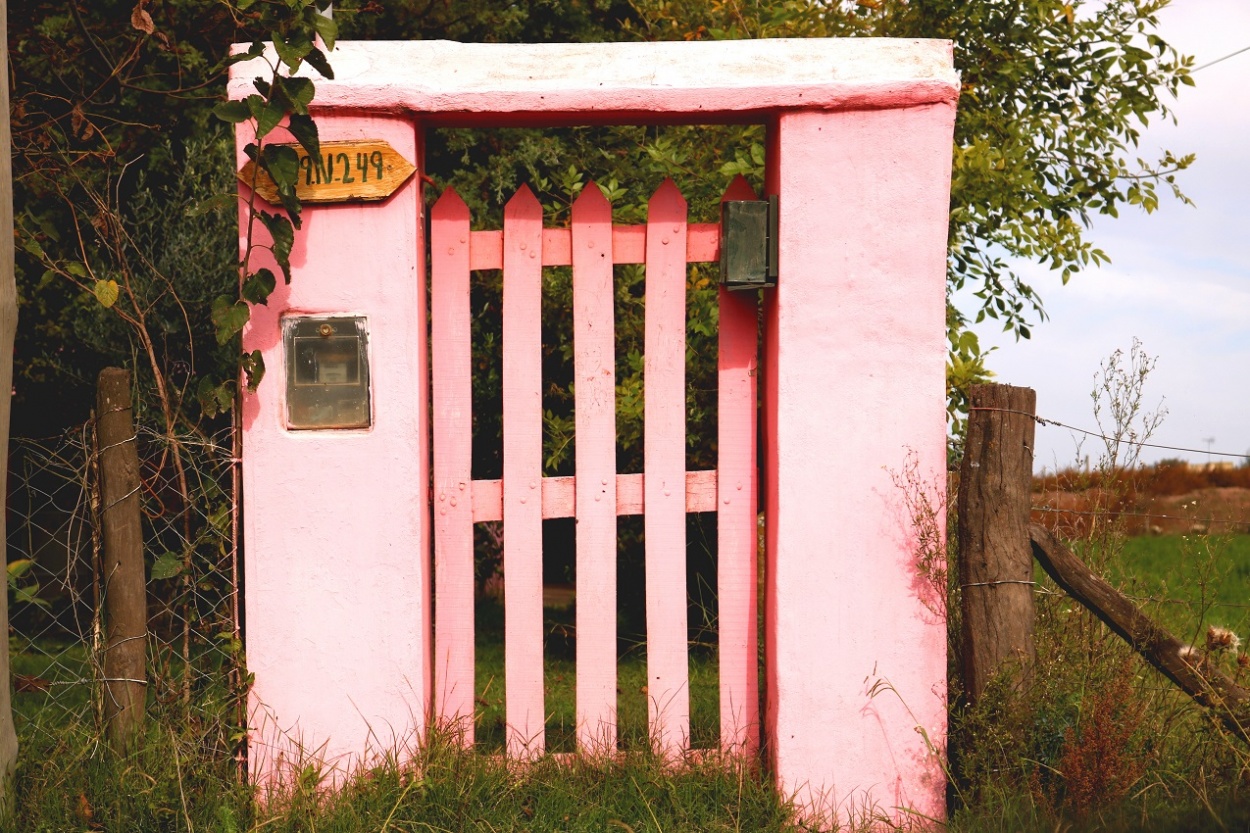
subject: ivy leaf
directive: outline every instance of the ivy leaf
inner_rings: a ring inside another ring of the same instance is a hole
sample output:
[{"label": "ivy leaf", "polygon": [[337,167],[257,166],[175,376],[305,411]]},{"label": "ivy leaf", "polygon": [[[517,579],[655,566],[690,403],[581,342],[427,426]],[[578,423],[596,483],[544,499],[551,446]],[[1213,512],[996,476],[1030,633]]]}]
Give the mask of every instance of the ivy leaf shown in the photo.
[{"label": "ivy leaf", "polygon": [[318,128],[310,115],[291,115],[288,127],[289,131],[300,143],[307,152],[314,164],[321,164],[321,159]]},{"label": "ivy leaf", "polygon": [[225,101],[217,104],[213,110],[214,115],[222,121],[233,124],[241,123],[251,117],[251,111],[246,101]]},{"label": "ivy leaf", "polygon": [[273,241],[272,250],[275,259],[282,270],[285,283],[289,284],[291,280],[290,267],[290,256],[294,241],[294,229],[290,220],[281,215],[260,211],[259,218],[269,232]]},{"label": "ivy leaf", "polygon": [[242,286],[241,293],[243,299],[253,304],[267,305],[267,299],[276,287],[276,280],[272,271],[266,268],[262,268],[255,273],[247,277]]},{"label": "ivy leaf", "polygon": [[172,578],[181,573],[183,568],[182,558],[176,553],[166,551],[159,556],[153,564],[149,578],[154,581]]},{"label": "ivy leaf", "polygon": [[115,304],[119,296],[119,288],[116,281],[110,279],[108,280],[96,280],[93,291],[96,298],[103,307],[110,308]]},{"label": "ivy leaf", "polygon": [[257,389],[265,373],[265,364],[262,352],[258,349],[242,355],[241,366],[247,380],[246,385],[248,391],[254,393]]},{"label": "ivy leaf", "polygon": [[225,344],[242,330],[250,318],[250,309],[247,304],[220,296],[213,300],[210,316],[211,321],[217,328],[216,332],[218,344]]}]

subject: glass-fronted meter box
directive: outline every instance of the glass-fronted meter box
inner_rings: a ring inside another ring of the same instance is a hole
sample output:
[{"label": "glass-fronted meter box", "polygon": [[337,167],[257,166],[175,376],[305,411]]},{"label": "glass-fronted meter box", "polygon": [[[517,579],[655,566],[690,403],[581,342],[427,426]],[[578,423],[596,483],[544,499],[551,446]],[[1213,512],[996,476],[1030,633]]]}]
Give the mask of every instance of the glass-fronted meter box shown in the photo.
[{"label": "glass-fronted meter box", "polygon": [[283,342],[286,361],[286,387],[287,427],[293,429],[345,429],[370,427],[371,420],[366,318],[359,316],[289,316],[282,320]]}]

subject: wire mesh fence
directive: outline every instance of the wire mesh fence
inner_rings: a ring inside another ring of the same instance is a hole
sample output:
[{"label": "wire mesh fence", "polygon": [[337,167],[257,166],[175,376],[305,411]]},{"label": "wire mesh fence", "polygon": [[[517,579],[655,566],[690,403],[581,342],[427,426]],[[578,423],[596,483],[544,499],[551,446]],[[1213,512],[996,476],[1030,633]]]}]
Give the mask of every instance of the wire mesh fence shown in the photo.
[{"label": "wire mesh fence", "polygon": [[[139,458],[148,615],[147,698],[148,716],[169,717],[196,731],[206,752],[236,756],[241,748],[245,683],[239,624],[238,559],[232,509],[234,471],[229,429],[210,436],[189,434],[171,437],[140,428],[135,438]],[[7,528],[8,582],[15,721],[20,735],[61,734],[70,729],[102,734],[105,709],[103,593],[98,452],[92,421],[55,438],[14,440],[11,446]]]}]

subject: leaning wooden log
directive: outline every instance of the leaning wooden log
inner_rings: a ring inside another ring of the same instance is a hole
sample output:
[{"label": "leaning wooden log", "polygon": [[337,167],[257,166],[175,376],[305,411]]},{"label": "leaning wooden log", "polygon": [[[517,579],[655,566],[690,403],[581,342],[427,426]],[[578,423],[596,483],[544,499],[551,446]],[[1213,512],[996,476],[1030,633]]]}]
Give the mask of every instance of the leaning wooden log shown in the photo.
[{"label": "leaning wooden log", "polygon": [[1034,556],[1051,578],[1072,597],[1095,614],[1100,620],[1131,645],[1143,658],[1200,704],[1212,711],[1231,733],[1250,744],[1250,692],[1205,661],[1201,651],[1182,642],[1147,616],[1130,600],[1091,570],[1049,531],[1037,524],[1030,524],[1029,532]]}]

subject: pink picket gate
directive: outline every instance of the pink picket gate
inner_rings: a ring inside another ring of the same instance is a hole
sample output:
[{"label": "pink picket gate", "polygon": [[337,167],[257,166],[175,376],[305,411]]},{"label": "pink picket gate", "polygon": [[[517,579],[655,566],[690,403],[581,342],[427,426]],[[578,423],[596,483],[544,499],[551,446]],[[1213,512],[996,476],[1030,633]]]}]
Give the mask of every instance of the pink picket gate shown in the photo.
[{"label": "pink picket gate", "polygon": [[[908,509],[893,475],[906,468],[940,500],[945,486],[945,259],[954,114],[959,88],[948,41],[855,39],[586,44],[339,43],[331,57],[336,79],[318,79],[312,109],[330,165],[304,164],[302,187],[329,187],[328,202],[309,204],[290,259],[292,279],[251,311],[242,346],[263,356],[269,375],[242,403],[245,648],[250,672],[248,766],[257,784],[279,791],[313,764],[334,783],[363,768],[413,755],[437,724],[474,739],[473,527],[476,522],[502,521],[504,530],[506,751],[521,760],[545,752],[541,564],[543,518],[576,518],[576,732],[579,749],[593,755],[617,749],[615,589],[618,518],[642,514],[646,555],[649,730],[661,753],[677,756],[690,737],[684,545],[687,512],[718,512],[720,745],[731,753],[763,757],[778,788],[817,824],[944,815],[945,624]],[[717,258],[718,227],[688,221],[683,199],[670,182],[653,196],[646,225],[617,227],[597,187],[583,190],[568,228],[544,228],[538,203],[525,188],[508,203],[502,231],[473,231],[465,204],[448,191],[426,217],[424,144],[428,129],[446,127],[728,123],[766,126],[765,197],[779,199],[776,286],[758,293],[720,293],[716,469],[685,470],[684,297],[688,264]],[[576,457],[572,477],[542,476],[541,270],[572,266]],[[500,480],[473,480],[469,276],[481,269],[503,270],[503,468]],[[617,473],[612,278],[615,264],[645,264],[644,471]],[[268,66],[243,60],[231,68],[230,96],[243,100]],[[763,577],[756,575],[757,493],[765,519]],[[241,228],[240,243],[267,244],[263,228]],[[245,123],[236,137],[241,168],[251,136]],[[250,264],[278,270],[262,247]],[[241,180],[242,222],[252,193]]]},{"label": "pink picket gate", "polygon": [[[452,189],[444,192],[430,213],[433,427],[434,571],[434,714],[470,745],[474,734],[474,522],[504,521],[507,751],[517,758],[544,752],[542,585],[542,519],[576,517],[576,722],[579,749],[597,754],[617,750],[617,516],[645,515],[649,735],[663,754],[676,755],[688,747],[690,727],[686,608],[686,512],[717,512],[721,743],[724,750],[750,755],[758,746],[756,450],[757,293],[719,292],[717,469],[686,472],[686,264],[718,260],[720,229],[717,224],[688,224],[685,200],[669,180],[651,198],[647,225],[613,226],[610,204],[592,182],[572,205],[571,228],[542,228],[542,207],[525,186],[507,203],[503,231],[471,231],[468,208]],[[572,266],[576,449],[575,476],[544,477],[542,457],[541,286],[544,266]],[[472,479],[470,272],[503,268],[503,476],[500,481]],[[646,264],[644,473],[617,474],[613,265]],[[739,177],[724,198],[755,199],[749,185]]]}]

